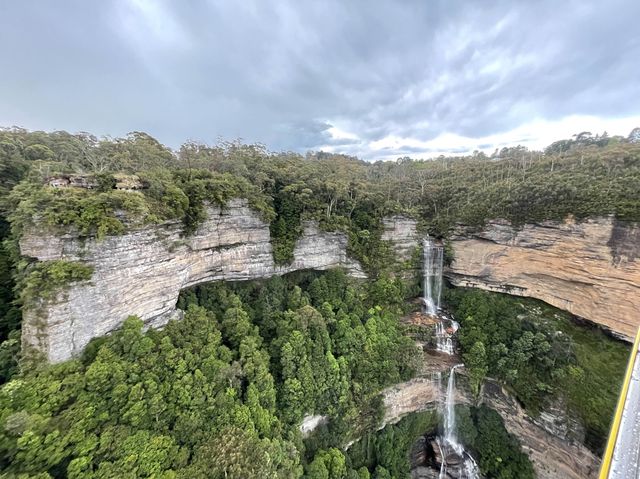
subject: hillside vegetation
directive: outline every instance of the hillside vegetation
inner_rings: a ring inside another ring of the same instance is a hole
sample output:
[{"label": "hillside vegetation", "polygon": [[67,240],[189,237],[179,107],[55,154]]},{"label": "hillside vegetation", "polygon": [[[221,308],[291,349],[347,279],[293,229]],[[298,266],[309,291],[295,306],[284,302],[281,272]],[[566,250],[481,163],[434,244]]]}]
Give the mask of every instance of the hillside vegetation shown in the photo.
[{"label": "hillside vegetation", "polygon": [[[307,477],[322,478],[313,471],[324,467],[335,460],[342,466],[331,478],[344,478],[350,463],[336,447],[377,427],[382,413],[378,392],[385,386],[405,380],[413,375],[418,357],[414,342],[400,333],[397,317],[404,293],[399,282],[358,285],[337,269],[323,275],[305,274],[242,284],[209,284],[184,292],[178,304],[186,310],[184,320],[170,323],[164,330],[142,332],[142,321],[131,316],[116,334],[92,341],[81,358],[52,366],[43,366],[8,383],[0,392],[0,469],[11,477],[111,478],[116,477],[193,478],[296,478],[306,471]],[[307,450],[308,460],[303,460],[305,450],[298,427],[305,414],[322,414],[331,418],[332,438],[326,449]]]},{"label": "hillside vegetation", "polygon": [[476,393],[486,375],[501,380],[530,413],[535,415],[551,404],[562,404],[585,428],[584,443],[598,454],[603,450],[617,401],[629,354],[629,345],[609,337],[596,327],[576,324],[569,314],[536,300],[470,289],[453,289],[446,292],[447,303],[461,323],[458,336],[464,362]]},{"label": "hillside vegetation", "polygon": [[[269,152],[262,146],[229,142],[211,146],[189,142],[174,152],[143,132],[114,139],[81,134],[30,132],[16,128],[0,130],[0,382],[6,382],[0,393],[0,467],[11,477],[298,477],[342,479],[403,477],[408,469],[406,451],[420,429],[434,427],[437,418],[430,414],[374,434],[381,417],[380,389],[410,378],[417,368],[415,347],[397,323],[411,287],[390,274],[397,267],[388,242],[382,241],[382,217],[398,213],[418,219],[421,230],[444,239],[458,222],[480,227],[490,218],[505,218],[516,223],[610,214],[623,221],[640,221],[640,145],[635,134],[627,138],[581,134],[536,153],[520,147],[461,157],[369,163],[347,156],[324,153]],[[19,255],[17,240],[31,226],[101,238],[169,220],[182,222],[184,235],[193,234],[204,219],[206,204],[224,205],[234,197],[244,197],[270,226],[275,261],[288,263],[306,220],[316,220],[323,229],[347,233],[349,254],[361,262],[370,280],[356,284],[337,271],[321,275],[304,274],[262,282],[202,285],[182,293],[178,306],[186,311],[184,321],[171,323],[162,331],[142,331],[142,321],[132,317],[111,336],[94,340],[81,358],[51,366],[20,358],[20,308],[73,281],[86,281],[93,273],[84,264],[60,261],[38,263]],[[514,300],[457,290],[447,298],[462,323],[460,342],[475,392],[486,374],[500,378],[533,414],[557,398],[563,400],[587,427],[587,443],[595,450],[601,448],[626,350],[598,334],[586,333],[563,318]],[[532,468],[494,413],[474,408],[467,412],[468,444],[477,453],[487,477],[527,477]],[[298,428],[304,415],[314,413],[330,417],[324,436],[303,441]],[[364,437],[348,454],[341,449],[350,440]],[[511,464],[499,464],[502,455],[514,458]],[[495,433],[482,443],[485,429]],[[84,187],[63,184],[71,178]]]}]

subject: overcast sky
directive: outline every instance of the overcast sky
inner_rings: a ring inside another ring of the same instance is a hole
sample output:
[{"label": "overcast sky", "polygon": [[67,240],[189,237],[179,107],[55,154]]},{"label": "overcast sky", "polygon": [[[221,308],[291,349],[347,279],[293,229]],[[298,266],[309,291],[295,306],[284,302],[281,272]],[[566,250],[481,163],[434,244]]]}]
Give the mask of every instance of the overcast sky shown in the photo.
[{"label": "overcast sky", "polygon": [[120,136],[135,130],[146,131],[173,148],[190,139],[214,143],[218,137],[265,143],[271,150],[323,150],[355,154],[367,160],[434,156],[442,152],[461,152],[520,144],[538,148],[584,130],[626,135],[640,122],[640,0],[519,1],[335,0],[154,1],[150,0],[0,0],[0,125]]}]

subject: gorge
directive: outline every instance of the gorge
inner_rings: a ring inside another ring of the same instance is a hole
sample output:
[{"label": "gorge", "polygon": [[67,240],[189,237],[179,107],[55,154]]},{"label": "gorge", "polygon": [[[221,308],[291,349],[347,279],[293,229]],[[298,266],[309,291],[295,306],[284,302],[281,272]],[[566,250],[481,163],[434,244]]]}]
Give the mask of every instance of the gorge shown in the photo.
[{"label": "gorge", "polygon": [[[266,153],[234,144],[223,150],[184,150],[174,168],[172,152],[146,157],[143,163],[121,166],[119,172],[90,173],[90,166],[33,164],[7,186],[0,253],[5,282],[0,285],[0,362],[6,383],[0,390],[1,467],[15,474],[44,472],[52,477],[151,476],[155,466],[182,479],[227,473],[219,467],[237,467],[234,477],[279,476],[342,479],[403,477],[409,472],[406,453],[417,436],[426,444],[415,464],[426,478],[472,476],[471,456],[484,477],[592,478],[597,470],[628,348],[624,343],[633,332],[639,289],[639,233],[627,183],[602,156],[541,156],[524,170],[517,159],[445,159],[370,165],[351,158]],[[571,186],[574,196],[562,202],[553,196],[575,171],[598,169],[598,190]],[[605,154],[620,155],[612,146]]]}]

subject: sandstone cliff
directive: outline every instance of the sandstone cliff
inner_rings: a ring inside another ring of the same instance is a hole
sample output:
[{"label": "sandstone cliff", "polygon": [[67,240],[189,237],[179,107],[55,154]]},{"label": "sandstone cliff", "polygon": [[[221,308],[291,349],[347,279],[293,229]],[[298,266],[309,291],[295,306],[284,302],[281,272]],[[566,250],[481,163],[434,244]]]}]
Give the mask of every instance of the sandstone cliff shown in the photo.
[{"label": "sandstone cliff", "polygon": [[[570,420],[564,412],[547,411],[537,419],[531,418],[499,384],[491,380],[486,380],[482,390],[480,402],[497,411],[501,416],[508,432],[516,437],[532,462],[537,477],[541,479],[587,479],[597,477],[600,459],[574,438],[570,428],[557,427],[561,424],[566,424]],[[441,383],[435,375],[428,377],[419,377],[386,389],[383,394],[385,408],[384,425],[397,422],[403,417],[411,413],[440,408],[446,393],[446,378]],[[455,397],[456,403],[469,405],[474,402],[467,389],[458,384]]]},{"label": "sandstone cliff", "polygon": [[395,215],[383,219],[383,233],[381,239],[386,241],[390,241],[395,254],[398,260],[403,261],[410,261],[414,252],[420,243],[420,237],[417,231],[417,224],[415,220],[405,216]]},{"label": "sandstone cliff", "polygon": [[564,424],[571,422],[571,418],[567,417],[566,412],[554,415],[552,410],[546,411],[544,417],[534,419],[527,415],[514,398],[507,393],[499,384],[488,379],[483,386],[481,402],[498,412],[501,416],[505,424],[505,428],[519,440],[524,451],[529,457],[534,467],[537,477],[541,479],[585,479],[597,477],[601,460],[581,443],[572,438],[571,430],[560,432],[563,428],[558,428],[558,424]]},{"label": "sandstone cliff", "polygon": [[[132,231],[125,235],[108,237],[100,242],[70,234],[57,235],[35,228],[26,232],[20,242],[22,254],[42,260],[64,259],[82,261],[95,267],[91,281],[73,285],[36,311],[24,311],[23,343],[42,350],[50,361],[62,361],[81,351],[90,339],[116,329],[129,314],[139,315],[150,327],[162,325],[171,317],[180,289],[206,281],[256,279],[301,269],[326,269],[341,265],[355,276],[364,277],[361,267],[346,255],[347,238],[343,234],[322,232],[312,223],[306,224],[303,237],[297,242],[292,265],[278,267],[273,263],[268,225],[242,200],[232,200],[226,208],[208,207],[208,218],[193,236],[183,239],[181,222],[169,222]],[[452,238],[455,260],[445,273],[454,285],[474,287],[536,298],[603,326],[624,338],[630,338],[640,322],[640,227],[618,223],[612,218],[596,218],[582,222],[548,222],[516,228],[503,221],[492,221],[480,232],[460,228]],[[415,221],[402,215],[384,219],[383,239],[390,241],[398,259],[406,261],[420,244]]]},{"label": "sandstone cliff", "polygon": [[91,238],[83,239],[74,234],[56,235],[36,229],[26,232],[20,242],[21,254],[43,261],[59,259],[84,262],[93,266],[94,270],[91,280],[74,284],[58,294],[55,300],[44,303],[36,310],[25,310],[22,330],[23,346],[32,346],[43,352],[50,362],[63,361],[78,354],[92,338],[104,335],[118,328],[129,315],[137,315],[149,326],[162,326],[172,317],[180,290],[207,281],[256,279],[303,269],[323,270],[340,266],[356,277],[365,277],[360,265],[346,256],[347,237],[343,234],[320,231],[314,223],[305,224],[303,237],[296,244],[293,263],[283,267],[274,264],[268,224],[262,221],[257,213],[250,209],[245,200],[235,199],[224,208],[208,207],[208,218],[191,237],[181,238],[182,226],[180,222],[169,222],[136,230],[120,236],[110,236],[101,241]]},{"label": "sandstone cliff", "polygon": [[610,217],[592,219],[578,223],[571,221],[534,224],[516,228],[503,221],[490,222],[482,231],[473,233],[461,228],[453,238],[455,261],[445,274],[454,285],[474,287],[540,299],[554,306],[603,326],[625,339],[631,338],[640,324],[640,227],[619,223]]}]

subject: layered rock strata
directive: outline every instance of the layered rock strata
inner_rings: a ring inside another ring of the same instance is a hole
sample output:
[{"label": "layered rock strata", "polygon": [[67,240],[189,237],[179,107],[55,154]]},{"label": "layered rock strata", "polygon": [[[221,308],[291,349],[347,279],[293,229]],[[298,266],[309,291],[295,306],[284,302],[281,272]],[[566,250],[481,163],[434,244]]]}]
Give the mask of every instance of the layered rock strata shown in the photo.
[{"label": "layered rock strata", "polygon": [[91,339],[116,330],[129,315],[137,315],[150,327],[162,326],[172,317],[180,290],[204,282],[219,280],[231,281],[264,278],[303,269],[324,270],[342,266],[354,277],[365,277],[359,264],[346,255],[347,238],[344,234],[320,231],[315,223],[307,223],[295,247],[293,263],[284,267],[276,265],[273,259],[269,227],[243,199],[234,199],[224,208],[208,207],[207,218],[193,235],[183,238],[181,222],[168,222],[139,229],[120,236],[111,236],[99,241],[94,238],[81,238],[73,234],[56,235],[44,230],[33,229],[25,233],[20,242],[21,253],[41,261],[56,260],[80,261],[93,267],[94,271],[91,280],[71,284],[53,300],[41,303],[38,308],[25,309],[22,331],[23,347],[34,347],[42,352],[50,362],[58,362],[77,356]]},{"label": "layered rock strata", "polygon": [[[532,462],[537,477],[541,479],[587,479],[596,478],[601,460],[578,441],[572,438],[572,433],[557,427],[557,424],[571,422],[564,411],[546,411],[547,420],[543,421],[532,419],[506,391],[497,383],[488,379],[483,386],[480,401],[498,412],[503,420],[507,431],[516,437]],[[385,409],[383,425],[395,423],[408,414],[440,408],[446,393],[446,380],[443,386],[435,377],[418,377],[404,383],[395,385],[382,392]],[[468,405],[475,403],[470,393],[462,384],[458,384],[455,396],[455,403]]]},{"label": "layered rock strata", "polygon": [[[534,420],[526,414],[514,398],[504,391],[500,385],[492,381],[486,381],[483,387],[482,402],[489,407],[497,411],[504,420],[505,428],[519,440],[524,451],[529,457],[534,467],[538,479],[584,479],[597,478],[601,460],[582,444],[572,439],[566,434],[558,434],[555,427],[549,428],[549,422],[542,422]],[[554,418],[554,423],[563,423],[568,421],[566,415],[559,415]],[[547,416],[552,414],[547,411]]]},{"label": "layered rock strata", "polygon": [[452,239],[455,260],[445,274],[454,285],[472,287],[535,298],[598,324],[626,339],[633,337],[640,323],[640,228],[635,225],[616,222],[612,217],[590,219],[579,223],[571,221],[534,224],[516,228],[503,221],[492,221],[481,231],[475,233],[461,228]]},{"label": "layered rock strata", "polygon": [[395,215],[383,219],[383,231],[381,239],[386,241],[390,241],[397,259],[404,262],[411,260],[414,253],[421,239],[417,230],[417,222],[413,219],[405,216]]}]

